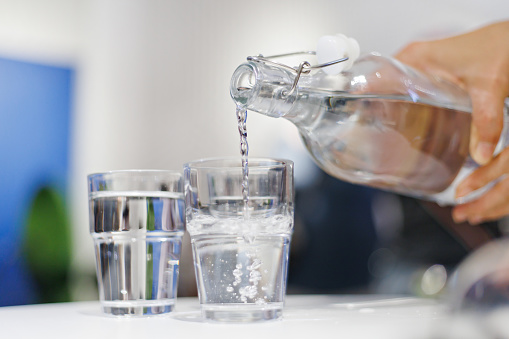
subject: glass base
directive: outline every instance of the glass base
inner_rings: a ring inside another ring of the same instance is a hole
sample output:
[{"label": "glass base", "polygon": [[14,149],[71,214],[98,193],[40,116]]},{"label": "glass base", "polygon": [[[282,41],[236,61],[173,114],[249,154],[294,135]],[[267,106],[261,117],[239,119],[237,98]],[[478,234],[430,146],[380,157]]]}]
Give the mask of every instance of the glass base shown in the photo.
[{"label": "glass base", "polygon": [[250,322],[274,320],[281,319],[283,311],[283,303],[271,303],[262,305],[252,304],[201,304],[202,316],[206,321],[229,322]]},{"label": "glass base", "polygon": [[165,300],[155,300],[147,301],[143,300],[139,301],[102,301],[102,310],[105,314],[117,316],[139,316],[156,315],[165,314],[173,311],[175,306],[175,300],[171,299]]}]

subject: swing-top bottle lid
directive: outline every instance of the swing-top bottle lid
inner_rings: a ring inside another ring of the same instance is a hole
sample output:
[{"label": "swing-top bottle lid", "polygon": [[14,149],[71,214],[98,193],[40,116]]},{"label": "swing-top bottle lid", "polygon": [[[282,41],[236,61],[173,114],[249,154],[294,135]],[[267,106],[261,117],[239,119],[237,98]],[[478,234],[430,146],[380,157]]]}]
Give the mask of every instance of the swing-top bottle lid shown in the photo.
[{"label": "swing-top bottle lid", "polygon": [[360,48],[357,41],[342,34],[338,34],[334,35],[328,35],[321,37],[318,41],[316,52],[317,61],[321,64],[327,63],[331,61],[341,59],[346,57],[349,59],[345,62],[337,63],[323,68],[324,72],[330,75],[335,75],[352,67],[353,64],[360,54]]}]

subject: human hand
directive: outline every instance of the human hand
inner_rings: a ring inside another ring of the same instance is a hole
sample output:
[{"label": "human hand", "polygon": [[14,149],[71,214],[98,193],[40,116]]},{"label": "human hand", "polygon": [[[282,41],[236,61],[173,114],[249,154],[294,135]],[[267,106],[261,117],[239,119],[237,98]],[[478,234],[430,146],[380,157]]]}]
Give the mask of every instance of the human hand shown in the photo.
[{"label": "human hand", "polygon": [[[504,150],[493,159],[493,153],[503,127],[503,118],[504,100],[509,94],[509,21],[490,25],[466,34],[440,40],[411,43],[395,56],[404,63],[427,73],[436,75],[457,84],[469,93],[472,103],[472,123],[470,137],[470,154],[475,161],[483,166],[475,171],[459,185],[456,194],[459,198],[478,188],[482,187],[505,174],[509,174],[509,149]],[[500,181],[488,192],[477,200],[454,207],[453,216],[456,222],[467,221],[474,224],[499,218],[509,213],[509,178]]]},{"label": "human hand", "polygon": [[503,177],[504,175],[509,174],[509,148],[506,148],[495,157],[486,165],[478,168],[457,187],[456,196],[461,197],[468,195],[469,193],[486,185],[491,182],[501,178],[492,188],[476,200],[463,204],[455,206],[453,210],[453,217],[456,223],[467,221],[471,224],[478,224],[484,221],[495,220],[509,214],[509,176]]}]

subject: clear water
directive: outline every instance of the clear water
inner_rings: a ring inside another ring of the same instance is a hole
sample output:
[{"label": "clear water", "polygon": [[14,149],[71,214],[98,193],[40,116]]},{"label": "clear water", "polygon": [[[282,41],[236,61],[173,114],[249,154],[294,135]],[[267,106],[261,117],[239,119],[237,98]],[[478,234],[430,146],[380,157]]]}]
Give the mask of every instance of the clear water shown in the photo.
[{"label": "clear water", "polygon": [[184,202],[181,194],[157,192],[158,197],[150,197],[150,192],[139,193],[131,192],[128,196],[105,192],[96,194],[90,201],[91,232],[94,239],[97,263],[97,274],[100,297],[104,312],[116,315],[136,315],[165,313],[172,310],[177,294],[179,264],[184,226]]},{"label": "clear water", "polygon": [[[313,156],[325,171],[332,175],[345,180],[415,196],[435,194],[444,191],[452,183],[469,156],[469,145],[471,114],[463,111],[395,98],[370,97],[364,96],[338,97],[318,98],[321,103],[320,114],[307,114],[307,121],[302,121],[298,124],[306,146]],[[302,107],[302,112],[313,107]]]},{"label": "clear water", "polygon": [[205,319],[217,321],[233,321],[237,322],[276,319],[281,317],[285,291],[290,239],[293,225],[293,218],[281,214],[280,203],[278,196],[263,196],[272,175],[265,173],[252,173],[255,177],[252,182],[254,190],[257,194],[250,196],[247,131],[247,112],[245,108],[237,107],[236,113],[240,138],[240,148],[242,168],[241,192],[230,193],[226,195],[215,195],[211,197],[208,206],[188,220],[187,228],[190,233],[202,312]]},{"label": "clear water", "polygon": [[202,307],[204,318],[216,321],[235,322],[248,322],[278,319],[282,317],[283,303],[273,303],[260,305],[254,304],[220,304],[202,305]]},{"label": "clear water", "polygon": [[[251,210],[251,217],[247,222],[240,213],[235,213],[236,217],[233,217],[231,213],[227,218],[222,210],[218,215],[194,215],[192,219],[187,224],[187,229],[191,237],[212,235],[215,236],[230,236],[235,235],[244,236],[247,234],[254,236],[269,235],[273,234],[277,235],[281,234],[290,236],[293,228],[293,217],[288,215],[277,214],[277,210],[268,205],[264,205],[265,209],[253,212]],[[240,196],[235,199],[230,197],[230,201],[241,201]],[[231,207],[235,210],[239,210],[240,208]]]},{"label": "clear water", "polygon": [[244,203],[244,218],[249,219],[249,173],[248,158],[249,148],[247,138],[247,110],[237,105],[236,113],[240,138],[240,150],[242,165],[243,180],[242,181],[242,191]]},{"label": "clear water", "polygon": [[290,239],[290,234],[258,234],[250,239],[243,235],[223,234],[208,234],[196,235],[192,237],[194,255],[201,303],[204,317],[217,320],[224,317],[233,317],[249,319],[267,319],[267,312],[277,317],[281,315],[285,292]]}]

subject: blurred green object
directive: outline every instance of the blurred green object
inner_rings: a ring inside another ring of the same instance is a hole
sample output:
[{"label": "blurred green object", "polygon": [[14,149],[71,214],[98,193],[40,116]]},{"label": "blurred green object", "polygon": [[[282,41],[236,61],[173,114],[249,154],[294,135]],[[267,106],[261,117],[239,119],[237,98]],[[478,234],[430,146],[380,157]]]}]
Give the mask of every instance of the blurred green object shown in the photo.
[{"label": "blurred green object", "polygon": [[39,303],[61,302],[70,301],[69,276],[71,257],[71,238],[70,225],[63,197],[57,190],[49,187],[44,187],[38,191],[31,204],[27,219],[24,250],[28,265],[38,288]]}]

